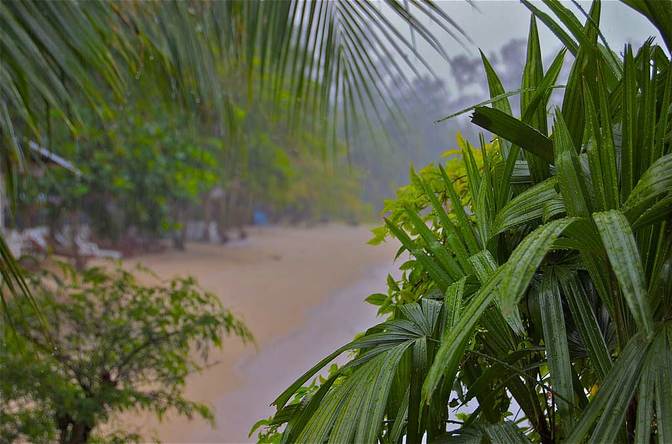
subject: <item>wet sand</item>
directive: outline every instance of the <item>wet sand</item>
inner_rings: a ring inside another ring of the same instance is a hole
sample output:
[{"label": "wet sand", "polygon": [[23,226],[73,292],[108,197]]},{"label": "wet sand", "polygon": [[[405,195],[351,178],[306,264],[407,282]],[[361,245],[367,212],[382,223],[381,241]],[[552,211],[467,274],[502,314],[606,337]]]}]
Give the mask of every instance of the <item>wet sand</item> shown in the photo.
[{"label": "wet sand", "polygon": [[361,331],[376,322],[375,307],[363,303],[363,299],[371,293],[385,290],[385,275],[393,270],[392,259],[398,245],[392,242],[376,247],[366,245],[370,235],[368,227],[327,225],[311,228],[295,228],[275,227],[252,230],[248,239],[224,245],[189,244],[186,251],[143,256],[135,259],[152,269],[163,278],[179,275],[194,275],[201,286],[219,296],[224,304],[246,323],[255,336],[256,345],[243,346],[236,337],[225,340],[223,350],[212,353],[211,360],[219,363],[189,377],[185,393],[191,399],[206,403],[212,407],[216,420],[214,429],[205,421],[167,415],[162,422],[148,416],[123,418],[124,429],[137,431],[147,438],[154,437],[164,442],[185,443],[234,443],[254,441],[246,435],[254,422],[273,413],[269,405],[278,394],[313,364]]}]

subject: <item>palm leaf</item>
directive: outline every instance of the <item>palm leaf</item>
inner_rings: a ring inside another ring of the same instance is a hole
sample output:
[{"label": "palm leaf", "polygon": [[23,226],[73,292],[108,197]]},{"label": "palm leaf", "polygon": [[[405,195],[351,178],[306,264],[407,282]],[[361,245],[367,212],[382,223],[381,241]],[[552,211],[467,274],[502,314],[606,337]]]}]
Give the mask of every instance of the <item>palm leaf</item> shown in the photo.
[{"label": "palm leaf", "polygon": [[472,119],[473,123],[495,134],[548,161],[553,161],[553,143],[550,139],[533,127],[497,109],[485,107],[476,107]]},{"label": "palm leaf", "polygon": [[653,333],[653,320],[646,290],[646,285],[641,261],[636,242],[627,219],[620,211],[612,210],[607,212],[595,213],[593,216],[611,264],[622,292],[638,327],[645,332],[646,336],[650,338]]},{"label": "palm leaf", "polygon": [[575,146],[568,128],[561,113],[556,112],[553,137],[555,145],[555,164],[557,172],[559,186],[568,216],[588,216],[591,202]]},{"label": "palm leaf", "polygon": [[667,194],[672,193],[672,153],[658,158],[643,174],[628,197],[624,205],[624,211],[630,220],[634,220],[644,212],[647,206],[650,206],[654,200]]},{"label": "palm leaf", "polygon": [[[127,85],[134,77],[151,76],[170,104],[177,95],[182,105],[198,114],[202,109],[213,111],[226,121],[231,122],[226,79],[221,78],[221,72],[248,72],[248,90],[270,91],[277,98],[288,85],[294,104],[289,120],[299,121],[305,116],[321,113],[324,122],[332,122],[334,128],[324,134],[336,133],[337,114],[345,111],[346,125],[357,119],[357,109],[399,109],[392,99],[388,78],[398,78],[408,84],[407,68],[417,71],[410,58],[398,63],[394,53],[411,52],[431,70],[431,66],[391,19],[368,2],[224,1],[211,3],[170,1],[160,3],[132,3],[120,8],[118,3],[101,1],[75,2],[43,2],[24,0],[0,4],[0,52],[3,56],[0,72],[0,138],[12,148],[1,153],[6,176],[11,176],[17,165],[21,167],[23,137],[34,136],[40,140],[48,123],[41,118],[45,108],[56,113],[76,132],[78,117],[72,114],[76,89],[103,117],[108,106],[107,89],[120,101]],[[458,39],[463,33],[457,23],[430,2],[418,0],[410,11],[390,0],[386,4],[394,17],[411,27],[442,56],[447,56],[439,41],[415,15],[419,12],[429,17]],[[13,267],[2,259],[3,272],[12,273]],[[143,71],[145,58],[158,60]],[[231,123],[229,129],[236,132],[235,124]],[[392,63],[379,64],[382,59]]]},{"label": "palm leaf", "polygon": [[573,426],[574,391],[572,377],[572,369],[560,291],[557,279],[551,272],[544,274],[541,286],[540,296],[540,307],[545,345],[551,381],[553,386],[561,422],[560,426],[564,436],[568,436]]},{"label": "palm leaf", "polygon": [[604,335],[599,326],[595,312],[589,303],[589,296],[584,286],[579,278],[573,274],[566,276],[561,276],[559,280],[562,289],[568,303],[573,320],[579,331],[594,367],[599,375],[601,379],[605,378],[612,366],[610,354],[605,341]]},{"label": "palm leaf", "polygon": [[[333,442],[374,442],[379,433],[389,396],[396,380],[395,375],[402,363],[404,355],[409,351],[420,359],[427,360],[427,341],[437,330],[442,303],[434,300],[425,300],[402,307],[400,318],[377,326],[359,339],[340,348],[341,352],[351,348],[361,350],[358,357],[340,369],[332,378],[340,377],[344,379],[339,385],[326,384],[304,406],[299,408],[289,420],[283,439],[293,442],[322,442],[326,440]],[[300,378],[278,398],[278,406],[287,399],[313,375],[338,355],[332,354]],[[410,422],[417,405],[412,396],[399,409],[406,410]],[[420,378],[405,380],[403,390],[412,392],[422,379],[421,373]],[[416,359],[414,367],[417,371],[422,369],[421,362]],[[416,412],[415,417],[416,425],[418,417]]]},{"label": "palm leaf", "polygon": [[568,439],[569,442],[581,442],[586,438],[593,425],[597,422],[591,438],[592,442],[615,442],[618,435],[622,430],[622,425],[628,404],[636,391],[640,373],[649,345],[642,335],[637,335],[631,339],[605,379],[605,383],[601,386],[597,394],[582,415]]},{"label": "palm leaf", "polygon": [[[523,71],[522,85],[523,89],[536,88],[542,83],[544,75],[539,37],[535,17],[532,15],[530,19],[530,28],[528,36],[527,58]],[[523,93],[521,96],[521,114],[524,116],[523,121],[536,129],[544,135],[548,133],[545,107],[540,107],[532,103],[534,94],[530,93]],[[552,160],[549,156],[546,161],[528,150],[524,152],[532,178],[534,182],[540,182],[549,176],[548,163]]]},{"label": "palm leaf", "polygon": [[668,50],[672,49],[672,8],[665,2],[647,2],[643,0],[623,0],[624,3],[644,15],[659,31],[663,37]]},{"label": "palm leaf", "polygon": [[549,201],[556,198],[558,194],[555,188],[558,180],[554,177],[548,179],[529,188],[510,201],[500,210],[495,218],[493,232],[496,234],[503,232],[519,225],[526,224],[537,219],[541,219]]},{"label": "palm leaf", "polygon": [[518,327],[515,321],[515,314],[517,310],[517,305],[529,285],[532,278],[544,257],[552,247],[554,242],[576,219],[572,218],[565,218],[552,221],[538,228],[528,235],[524,239],[511,254],[501,278],[501,308],[504,315],[514,329]]},{"label": "palm leaf", "polygon": [[[493,276],[487,285],[480,290],[461,311],[459,320],[449,328],[445,330],[438,350],[422,387],[422,404],[426,404],[444,376],[445,369],[451,369],[450,373],[457,369],[457,364],[471,334],[471,330],[474,328],[480,317],[492,301],[494,295],[493,291],[499,281],[497,277]],[[451,299],[464,300],[465,280],[460,280],[447,289],[446,293]]]}]

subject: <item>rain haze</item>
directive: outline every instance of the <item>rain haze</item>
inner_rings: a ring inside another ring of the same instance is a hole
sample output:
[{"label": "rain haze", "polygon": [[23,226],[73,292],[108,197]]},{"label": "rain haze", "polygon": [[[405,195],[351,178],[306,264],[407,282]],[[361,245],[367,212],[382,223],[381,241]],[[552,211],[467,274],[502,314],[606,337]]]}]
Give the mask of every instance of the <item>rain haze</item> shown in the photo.
[{"label": "rain haze", "polygon": [[[419,13],[418,19],[439,38],[447,53],[448,59],[437,56],[428,43],[417,37],[415,40],[419,52],[429,63],[437,77],[445,82],[448,90],[452,92],[457,87],[451,67],[451,59],[460,55],[475,57],[480,49],[487,55],[495,53],[510,41],[518,39],[525,40],[529,31],[530,19],[530,12],[521,2],[510,0],[497,0],[475,1],[470,4],[466,2],[449,0],[441,0],[436,3],[442,10],[464,30],[470,30],[465,38],[458,35],[459,41],[452,37],[436,23]],[[613,51],[621,53],[625,44],[629,43],[636,47],[640,45],[649,37],[654,37],[659,44],[661,40],[659,32],[648,20],[617,0],[607,0],[602,2],[602,10],[600,30]],[[557,37],[544,24],[539,24],[539,33],[542,52],[545,59],[550,59],[562,47]],[[590,8],[590,2],[586,1],[571,2],[567,1],[562,4],[580,16]],[[405,34],[410,35],[409,27],[396,16],[387,12],[390,18]],[[533,3],[542,10],[547,11],[541,3]],[[446,115],[455,110],[445,110]],[[415,57],[404,53],[404,57]],[[576,5],[581,5],[582,12]],[[524,52],[517,55],[524,57]],[[443,117],[437,113],[436,118]],[[515,62],[523,63],[524,59]]]},{"label": "rain haze", "polygon": [[[624,1],[272,0],[164,0],[160,2],[7,0],[0,11],[0,443],[333,443],[415,444],[441,442],[672,442],[672,320],[672,154],[669,111],[672,107],[672,1],[642,1],[639,12]],[[586,15],[600,6],[599,31]],[[563,40],[548,27],[562,28]]]}]

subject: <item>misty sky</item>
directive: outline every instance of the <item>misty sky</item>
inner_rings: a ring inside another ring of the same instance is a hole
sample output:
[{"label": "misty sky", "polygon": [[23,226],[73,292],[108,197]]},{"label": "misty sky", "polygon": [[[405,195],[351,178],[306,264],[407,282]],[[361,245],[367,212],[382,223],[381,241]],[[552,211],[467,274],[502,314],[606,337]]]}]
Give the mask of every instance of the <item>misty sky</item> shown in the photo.
[{"label": "misty sky", "polygon": [[[526,38],[529,29],[530,11],[517,1],[511,0],[498,0],[476,1],[477,10],[462,0],[437,0],[440,7],[462,26],[474,43],[468,44],[466,49],[450,37],[437,25],[427,19],[422,21],[438,36],[442,36],[441,41],[450,56],[467,53],[476,56],[480,47],[487,54],[499,49],[503,44],[513,38]],[[601,29],[610,46],[616,51],[620,52],[627,41],[639,46],[648,36],[656,36],[656,42],[664,47],[662,40],[656,30],[648,21],[633,10],[616,0],[607,0],[602,2],[602,12]],[[452,83],[449,64],[434,53],[429,46],[418,39],[418,46],[426,59],[430,61],[438,76],[450,85]],[[560,47],[559,40],[539,21],[541,45],[545,58],[550,54],[554,54]],[[590,7],[590,2],[581,1],[582,5],[587,11]],[[567,1],[567,6],[578,11],[571,3]],[[538,4],[539,9],[544,9],[543,4]]]}]

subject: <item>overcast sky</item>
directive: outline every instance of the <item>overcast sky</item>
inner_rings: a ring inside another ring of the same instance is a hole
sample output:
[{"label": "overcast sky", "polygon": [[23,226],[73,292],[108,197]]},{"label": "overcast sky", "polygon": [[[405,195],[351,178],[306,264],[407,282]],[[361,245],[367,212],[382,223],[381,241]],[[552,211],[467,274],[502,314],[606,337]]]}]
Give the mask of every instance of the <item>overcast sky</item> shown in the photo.
[{"label": "overcast sky", "polygon": [[[437,4],[452,18],[461,25],[474,43],[468,44],[466,49],[452,39],[437,25],[427,19],[422,21],[438,36],[442,36],[441,41],[450,56],[465,53],[477,56],[479,47],[487,54],[497,50],[505,43],[513,38],[526,38],[529,29],[530,11],[516,0],[499,0],[475,1],[478,10],[462,0],[438,0]],[[656,36],[657,43],[664,47],[662,40],[656,30],[648,21],[633,10],[616,0],[604,0],[602,4],[602,12],[601,29],[610,46],[616,51],[621,52],[625,43],[630,42],[634,45],[639,45],[649,36]],[[418,46],[426,59],[430,61],[438,76],[450,84],[450,68],[447,62],[443,60],[426,44],[418,39]],[[545,57],[556,52],[560,46],[559,40],[539,21],[541,46]],[[582,5],[587,11],[590,7],[590,2],[581,1]],[[567,2],[567,6],[578,12],[571,2]],[[543,4],[536,4],[540,9],[544,9]]]}]

